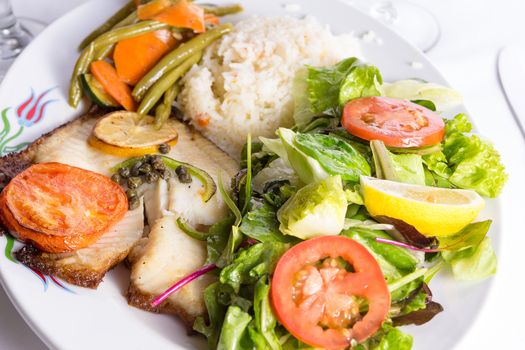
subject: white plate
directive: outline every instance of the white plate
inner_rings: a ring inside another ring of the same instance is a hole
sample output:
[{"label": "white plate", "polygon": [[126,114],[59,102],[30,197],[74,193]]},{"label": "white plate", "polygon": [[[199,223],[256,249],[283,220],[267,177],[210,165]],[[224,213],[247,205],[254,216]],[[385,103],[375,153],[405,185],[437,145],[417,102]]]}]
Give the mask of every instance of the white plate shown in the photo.
[{"label": "white plate", "polygon": [[[12,301],[26,321],[49,347],[64,349],[146,349],[207,348],[200,337],[188,337],[181,323],[170,316],[151,314],[128,306],[124,296],[128,285],[129,271],[122,265],[108,274],[98,290],[94,291],[68,285],[48,276],[41,276],[0,254],[0,279]],[[31,43],[11,68],[0,88],[0,106],[10,125],[10,133],[0,141],[0,152],[13,150],[81,114],[84,106],[75,111],[67,105],[67,89],[71,70],[78,55],[76,48],[82,38],[122,4],[123,0],[100,0],[87,3],[55,22]],[[295,0],[291,3],[301,5],[299,10],[288,2],[266,0],[262,1],[245,1],[246,12],[234,19],[255,14],[272,16],[286,14],[297,16],[313,15],[339,33],[352,31],[360,37],[367,33],[375,32],[375,39],[362,42],[367,59],[379,67],[385,80],[391,80],[415,77],[442,84],[447,84],[439,72],[419,51],[381,24],[357,10],[339,1]],[[439,276],[431,284],[435,299],[446,309],[430,323],[420,327],[407,327],[406,331],[415,336],[415,349],[450,349],[456,344],[475,318],[489,290],[490,281],[473,284],[457,283],[447,275]],[[491,233],[497,248],[500,217],[497,202],[491,201],[483,214],[495,220]],[[5,236],[0,238],[1,251],[9,244]],[[230,1],[216,0],[217,5]]]}]

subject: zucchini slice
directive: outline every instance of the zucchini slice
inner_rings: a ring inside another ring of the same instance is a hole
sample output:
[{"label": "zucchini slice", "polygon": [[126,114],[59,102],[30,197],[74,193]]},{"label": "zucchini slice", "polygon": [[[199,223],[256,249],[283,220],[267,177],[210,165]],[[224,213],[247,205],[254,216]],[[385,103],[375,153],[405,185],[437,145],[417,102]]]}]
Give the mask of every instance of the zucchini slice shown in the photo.
[{"label": "zucchini slice", "polygon": [[112,98],[104,89],[100,83],[90,74],[82,74],[80,78],[83,88],[87,96],[96,104],[102,107],[108,108],[119,107],[119,103]]}]

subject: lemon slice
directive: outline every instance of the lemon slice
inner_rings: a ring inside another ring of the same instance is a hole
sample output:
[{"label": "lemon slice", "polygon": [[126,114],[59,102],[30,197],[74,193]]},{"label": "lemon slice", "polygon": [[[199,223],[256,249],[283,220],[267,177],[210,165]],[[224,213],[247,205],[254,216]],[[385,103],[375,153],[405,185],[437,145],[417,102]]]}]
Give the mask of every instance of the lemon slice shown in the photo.
[{"label": "lemon slice", "polygon": [[168,119],[160,129],[155,128],[154,118],[150,116],[141,116],[133,112],[119,111],[108,114],[98,121],[94,128],[93,135],[99,140],[110,145],[122,148],[149,148],[157,146],[163,143],[172,144],[177,141],[178,134],[176,128],[177,121],[173,119]]},{"label": "lemon slice", "polygon": [[361,182],[365,206],[372,216],[386,216],[401,220],[413,226],[423,234],[431,236],[445,236],[455,234],[475,219],[484,206],[484,201],[476,192],[468,190],[448,189],[408,184],[372,178],[362,176]]}]

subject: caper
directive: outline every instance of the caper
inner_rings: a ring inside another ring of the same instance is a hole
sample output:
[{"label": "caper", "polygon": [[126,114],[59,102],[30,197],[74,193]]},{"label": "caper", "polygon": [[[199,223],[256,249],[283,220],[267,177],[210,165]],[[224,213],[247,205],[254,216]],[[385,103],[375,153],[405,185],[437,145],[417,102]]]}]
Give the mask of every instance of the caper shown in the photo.
[{"label": "caper", "polygon": [[134,177],[130,177],[127,182],[129,188],[131,189],[135,189],[139,187],[139,186],[143,184],[143,179],[137,176],[132,176]]},{"label": "caper", "polygon": [[153,155],[152,156],[151,163],[160,162],[164,163],[163,162],[163,160],[162,156],[161,156],[157,154]]},{"label": "caper", "polygon": [[190,174],[188,173],[188,169],[185,167],[181,165],[179,165],[175,170],[176,173],[180,182],[183,183],[190,183],[192,182],[192,178]]},{"label": "caper", "polygon": [[128,167],[122,167],[124,168],[120,168],[118,172],[121,177],[124,178],[129,178],[130,176],[130,168]]},{"label": "caper", "polygon": [[117,173],[116,173],[111,176],[112,181],[113,181],[118,184],[121,185],[122,185],[124,181],[123,180],[122,176]]},{"label": "caper", "polygon": [[151,163],[151,162],[153,158],[154,157],[150,154],[147,154],[143,156],[143,161],[146,163]]},{"label": "caper", "polygon": [[154,169],[158,171],[162,171],[166,169],[166,167],[163,161],[162,160],[158,161],[154,160],[156,161],[152,161],[153,170]]},{"label": "caper", "polygon": [[128,208],[129,210],[133,210],[139,207],[140,203],[140,201],[138,197],[136,196],[132,197],[131,196],[128,200]]},{"label": "caper", "polygon": [[146,174],[151,173],[153,169],[151,165],[152,164],[144,163],[139,169],[139,173]]},{"label": "caper", "polygon": [[171,172],[167,169],[162,170],[164,171],[160,171],[160,177],[165,180],[169,179],[171,176]]},{"label": "caper", "polygon": [[152,183],[158,181],[159,177],[159,174],[156,172],[152,172],[154,171],[147,173],[145,177],[147,183]]},{"label": "caper", "polygon": [[169,153],[171,148],[168,144],[164,143],[163,143],[158,146],[159,153],[165,154]]},{"label": "caper", "polygon": [[130,170],[131,176],[138,176],[140,173],[140,168],[143,164],[144,163],[140,160],[139,159],[131,168],[131,172]]},{"label": "caper", "polygon": [[126,192],[126,194],[128,198],[129,199],[133,197],[137,197],[137,191],[134,189],[128,189]]}]

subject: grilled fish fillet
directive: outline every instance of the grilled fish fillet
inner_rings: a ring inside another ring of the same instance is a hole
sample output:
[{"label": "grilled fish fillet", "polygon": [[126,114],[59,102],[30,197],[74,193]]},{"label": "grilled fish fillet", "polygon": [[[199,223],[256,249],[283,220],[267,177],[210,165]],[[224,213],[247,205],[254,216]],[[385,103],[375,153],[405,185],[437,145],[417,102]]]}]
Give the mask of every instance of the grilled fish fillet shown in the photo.
[{"label": "grilled fish fillet", "polygon": [[[206,276],[188,286],[184,291],[173,296],[155,310],[151,310],[149,302],[166,288],[184,276],[201,267],[206,258],[205,244],[192,239],[179,230],[174,222],[179,216],[193,225],[211,225],[226,215],[227,209],[218,192],[205,204],[199,194],[202,184],[194,178],[192,184],[182,184],[175,179],[144,187],[143,199],[147,221],[152,231],[144,230],[144,213],[143,206],[127,213],[124,219],[92,246],[71,253],[55,254],[44,253],[29,245],[16,252],[17,258],[25,264],[46,273],[55,275],[70,283],[95,289],[107,271],[129,255],[132,263],[132,276],[127,299],[130,304],[151,311],[172,313],[180,316],[190,327],[195,317],[205,313],[202,292],[213,278]],[[110,176],[110,168],[125,159],[101,153],[86,142],[102,111],[95,108],[85,115],[43,136],[34,142],[24,152],[0,158],[0,187],[35,162],[60,162]],[[180,161],[189,163],[206,171],[217,181],[220,171],[226,184],[238,170],[238,164],[213,144],[181,122],[177,128],[179,135],[177,145],[172,148],[168,156]]]},{"label": "grilled fish fillet", "polygon": [[176,282],[182,278],[202,267],[206,259],[205,243],[193,239],[179,229],[176,223],[176,216],[168,215],[160,219],[153,225],[147,242],[143,248],[142,252],[133,263],[128,300],[131,305],[150,311],[159,311],[177,314],[190,329],[196,317],[206,313],[202,294],[205,288],[214,281],[215,277],[208,275],[204,275],[187,285],[164,302],[158,310],[151,308],[150,303],[155,296],[159,295]]},{"label": "grilled fish fillet", "polygon": [[96,288],[108,270],[126,258],[131,249],[142,236],[144,229],[144,212],[142,201],[140,205],[136,210],[128,211],[122,220],[100,238],[95,244],[73,252],[56,254],[46,253],[39,250],[30,245],[25,246],[15,253],[19,261],[46,274],[57,276],[72,284],[90,288]]},{"label": "grilled fish fillet", "polygon": [[[144,195],[147,216],[151,230],[148,237],[143,239],[133,250],[128,259],[132,265],[131,281],[128,293],[128,304],[149,311],[177,314],[190,330],[196,317],[206,313],[203,297],[203,290],[214,281],[214,277],[207,275],[198,279],[171,296],[157,308],[151,308],[150,303],[153,299],[182,278],[202,267],[207,257],[205,244],[190,237],[178,228],[175,220],[179,217],[193,226],[211,225],[225,217],[229,212],[218,191],[206,203],[201,199],[202,183],[194,177],[190,184],[183,184],[175,178],[152,187]],[[217,182],[221,171],[222,178],[228,183],[238,170],[238,163],[220,150],[210,142],[198,134],[190,134],[179,131],[179,143],[172,151],[180,151],[177,155],[169,154],[174,158],[189,163],[204,170]]]}]

